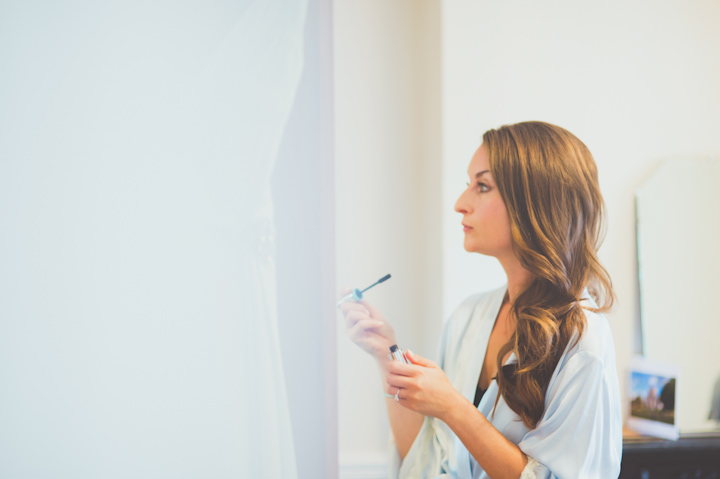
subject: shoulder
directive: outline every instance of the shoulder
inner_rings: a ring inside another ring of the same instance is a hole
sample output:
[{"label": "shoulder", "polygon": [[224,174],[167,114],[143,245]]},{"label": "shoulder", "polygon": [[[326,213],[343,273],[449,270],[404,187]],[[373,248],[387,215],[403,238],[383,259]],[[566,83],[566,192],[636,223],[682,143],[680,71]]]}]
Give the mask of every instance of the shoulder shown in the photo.
[{"label": "shoulder", "polygon": [[592,311],[588,309],[583,308],[586,320],[584,329],[576,348],[576,353],[583,353],[587,355],[595,356],[599,359],[612,359],[614,362],[615,354],[612,333],[608,322],[604,315]]},{"label": "shoulder", "polygon": [[586,325],[582,335],[577,343],[573,340],[567,347],[559,361],[548,386],[546,394],[546,415],[551,416],[566,404],[572,404],[579,401],[583,404],[595,404],[595,407],[605,407],[614,420],[621,416],[621,406],[613,340],[609,324],[603,315],[585,309]]},{"label": "shoulder", "polygon": [[585,309],[586,325],[577,344],[569,343],[548,386],[545,398],[545,409],[537,427],[527,433],[518,445],[522,451],[547,467],[553,477],[618,477],[622,450],[622,405],[616,368],[613,342],[609,324],[603,315]]},{"label": "shoulder", "polygon": [[605,316],[587,309],[583,309],[586,320],[584,329],[578,341],[573,338],[568,345],[556,368],[555,377],[568,375],[572,371],[583,370],[587,372],[591,370],[601,377],[616,378],[616,370],[615,349],[611,329]]}]

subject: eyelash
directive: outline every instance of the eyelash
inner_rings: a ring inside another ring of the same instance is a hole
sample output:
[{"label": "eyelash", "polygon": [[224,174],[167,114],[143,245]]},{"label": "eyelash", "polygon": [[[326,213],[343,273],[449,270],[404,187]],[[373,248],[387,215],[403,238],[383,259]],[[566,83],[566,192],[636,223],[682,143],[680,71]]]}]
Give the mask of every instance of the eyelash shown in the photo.
[{"label": "eyelash", "polygon": [[[476,190],[479,190],[480,193],[483,193],[489,191],[489,188],[485,183],[479,182],[476,185]],[[469,182],[466,182],[467,187],[471,186]]]}]

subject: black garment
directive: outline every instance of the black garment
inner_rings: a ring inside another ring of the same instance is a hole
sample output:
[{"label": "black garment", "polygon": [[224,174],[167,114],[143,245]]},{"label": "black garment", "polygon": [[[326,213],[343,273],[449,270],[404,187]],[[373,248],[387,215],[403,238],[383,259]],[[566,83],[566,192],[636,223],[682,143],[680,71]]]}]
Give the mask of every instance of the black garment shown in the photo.
[{"label": "black garment", "polygon": [[488,389],[482,389],[479,384],[479,381],[478,384],[476,388],[476,392],[474,400],[474,403],[475,407],[478,407],[481,400],[484,394],[487,390]]}]

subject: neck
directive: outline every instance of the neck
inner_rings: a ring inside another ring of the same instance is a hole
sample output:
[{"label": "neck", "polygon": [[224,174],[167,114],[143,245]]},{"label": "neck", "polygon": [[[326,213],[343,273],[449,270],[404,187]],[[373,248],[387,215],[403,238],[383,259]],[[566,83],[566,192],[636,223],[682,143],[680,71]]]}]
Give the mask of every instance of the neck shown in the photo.
[{"label": "neck", "polygon": [[502,259],[498,258],[507,276],[507,289],[508,299],[511,304],[513,304],[516,298],[529,287],[535,278],[533,274],[522,266],[517,258],[514,255],[510,258],[506,258]]}]

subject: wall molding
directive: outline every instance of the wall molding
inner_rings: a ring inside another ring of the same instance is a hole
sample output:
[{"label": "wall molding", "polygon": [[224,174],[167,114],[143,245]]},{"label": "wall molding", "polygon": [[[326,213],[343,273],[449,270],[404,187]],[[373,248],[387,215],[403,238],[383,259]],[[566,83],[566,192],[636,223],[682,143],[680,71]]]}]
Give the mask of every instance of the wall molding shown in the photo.
[{"label": "wall molding", "polygon": [[376,454],[360,455],[353,454],[353,457],[341,457],[339,464],[339,479],[387,479],[388,475],[388,464],[385,457],[380,457]]},{"label": "wall molding", "polygon": [[387,465],[340,465],[339,476],[340,479],[387,479]]}]

